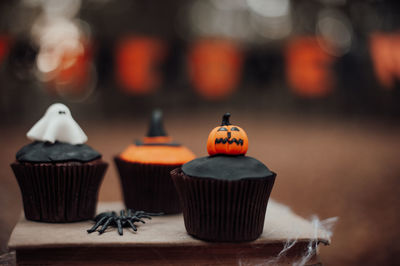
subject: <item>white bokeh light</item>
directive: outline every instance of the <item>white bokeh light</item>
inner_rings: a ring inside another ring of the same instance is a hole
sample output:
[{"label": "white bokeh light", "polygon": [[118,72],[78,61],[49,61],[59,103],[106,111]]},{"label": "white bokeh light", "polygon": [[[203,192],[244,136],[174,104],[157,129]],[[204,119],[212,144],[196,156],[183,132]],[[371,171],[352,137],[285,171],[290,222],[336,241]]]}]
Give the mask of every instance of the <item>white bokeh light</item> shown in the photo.
[{"label": "white bokeh light", "polygon": [[290,1],[288,0],[247,0],[247,3],[250,9],[257,14],[267,17],[280,17],[285,16],[289,13],[290,7]]},{"label": "white bokeh light", "polygon": [[340,11],[336,9],[323,9],[318,15],[318,21],[316,27],[316,31],[318,35],[322,37],[323,40],[327,41],[328,45],[326,45],[324,41],[320,43],[323,49],[331,54],[338,56],[342,55],[347,52],[348,52],[351,46],[353,37],[353,32],[351,24],[346,15]]}]

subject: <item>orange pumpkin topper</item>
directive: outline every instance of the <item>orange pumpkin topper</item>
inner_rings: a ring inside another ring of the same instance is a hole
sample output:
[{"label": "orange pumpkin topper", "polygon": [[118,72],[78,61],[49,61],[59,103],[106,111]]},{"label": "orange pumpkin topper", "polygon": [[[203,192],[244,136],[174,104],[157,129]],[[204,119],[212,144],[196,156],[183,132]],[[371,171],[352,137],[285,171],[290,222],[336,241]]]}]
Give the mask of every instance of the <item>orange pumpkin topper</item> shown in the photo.
[{"label": "orange pumpkin topper", "polygon": [[241,128],[235,125],[232,125],[229,121],[230,113],[223,114],[222,122],[221,126],[215,128],[210,132],[207,143],[207,150],[210,156],[218,154],[235,155],[243,155],[247,153],[248,147],[248,138],[246,132]]}]

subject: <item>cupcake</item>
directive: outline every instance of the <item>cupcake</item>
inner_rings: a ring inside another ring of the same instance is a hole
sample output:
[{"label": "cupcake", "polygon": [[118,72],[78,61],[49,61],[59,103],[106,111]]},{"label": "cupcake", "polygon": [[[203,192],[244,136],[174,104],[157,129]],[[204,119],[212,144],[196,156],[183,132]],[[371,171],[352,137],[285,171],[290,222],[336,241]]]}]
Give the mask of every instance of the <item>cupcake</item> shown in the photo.
[{"label": "cupcake", "polygon": [[231,125],[229,121],[230,114],[226,113],[223,117],[221,126],[214,128],[209,135],[207,143],[207,149],[210,156],[195,159],[172,171],[171,175],[179,194],[183,209],[184,222],[187,231],[190,235],[203,240],[217,242],[238,242],[255,240],[260,236],[263,230],[265,214],[270,194],[275,180],[276,174],[268,169],[265,165],[256,159],[245,155],[248,148],[248,137],[243,129],[235,125]]},{"label": "cupcake", "polygon": [[130,145],[120,154],[114,158],[119,173],[125,204],[127,208],[142,210],[149,212],[162,212],[166,214],[175,214],[181,212],[181,208],[179,198],[170,174],[172,170],[195,158],[194,154],[187,148],[173,141],[165,132],[162,121],[162,112],[156,109],[152,114],[151,122],[147,136],[142,140]]},{"label": "cupcake", "polygon": [[16,155],[16,161],[11,166],[19,185],[21,191],[25,216],[29,220],[44,222],[71,222],[91,219],[95,214],[99,188],[108,164],[101,160],[101,154],[84,144],[88,138],[72,117],[69,108],[62,104],[57,103],[50,106],[43,117],[28,131],[27,136],[33,142],[20,149]]}]

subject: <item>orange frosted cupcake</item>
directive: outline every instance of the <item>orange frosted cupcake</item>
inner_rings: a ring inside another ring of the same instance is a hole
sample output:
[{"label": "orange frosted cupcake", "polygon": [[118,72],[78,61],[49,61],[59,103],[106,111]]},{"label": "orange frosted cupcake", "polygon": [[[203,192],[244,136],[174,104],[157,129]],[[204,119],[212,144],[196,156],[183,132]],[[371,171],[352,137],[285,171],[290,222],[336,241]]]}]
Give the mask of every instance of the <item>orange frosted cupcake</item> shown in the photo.
[{"label": "orange frosted cupcake", "polygon": [[146,137],[141,141],[136,141],[136,143],[128,146],[123,152],[114,158],[119,173],[126,207],[138,210],[142,210],[150,212],[162,212],[166,214],[173,214],[181,212],[181,208],[178,195],[170,175],[170,171],[195,158],[195,155],[187,148],[178,143],[172,142],[172,138],[165,133],[162,122],[162,112],[156,109],[153,113],[149,131]]}]

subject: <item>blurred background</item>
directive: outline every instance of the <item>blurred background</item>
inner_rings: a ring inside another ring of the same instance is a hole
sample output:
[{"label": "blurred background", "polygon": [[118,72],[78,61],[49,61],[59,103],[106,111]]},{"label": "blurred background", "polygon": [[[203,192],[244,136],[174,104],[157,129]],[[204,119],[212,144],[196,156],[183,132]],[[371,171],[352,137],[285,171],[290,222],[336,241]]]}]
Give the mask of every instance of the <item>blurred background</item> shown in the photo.
[{"label": "blurred background", "polygon": [[19,217],[22,205],[18,186],[9,166],[19,148],[28,143],[25,134],[53,102],[63,102],[69,106],[74,117],[89,136],[88,144],[99,150],[110,164],[100,192],[100,201],[121,200],[120,184],[111,158],[146,133],[149,114],[154,107],[164,109],[166,129],[174,139],[185,144],[199,156],[206,155],[206,141],[209,131],[220,122],[222,114],[229,110],[232,114],[232,122],[246,129],[250,140],[249,155],[259,159],[279,174],[271,197],[289,206],[304,218],[316,213],[321,219],[339,216],[331,246],[321,248],[321,258],[325,265],[399,265],[400,246],[396,241],[400,236],[398,207],[400,203],[400,123],[400,2],[384,0],[355,1],[343,0],[187,0],[166,1],[110,0],[2,0],[0,4],[0,121],[1,125],[0,180],[0,254],[7,252],[7,242],[12,229]]}]

